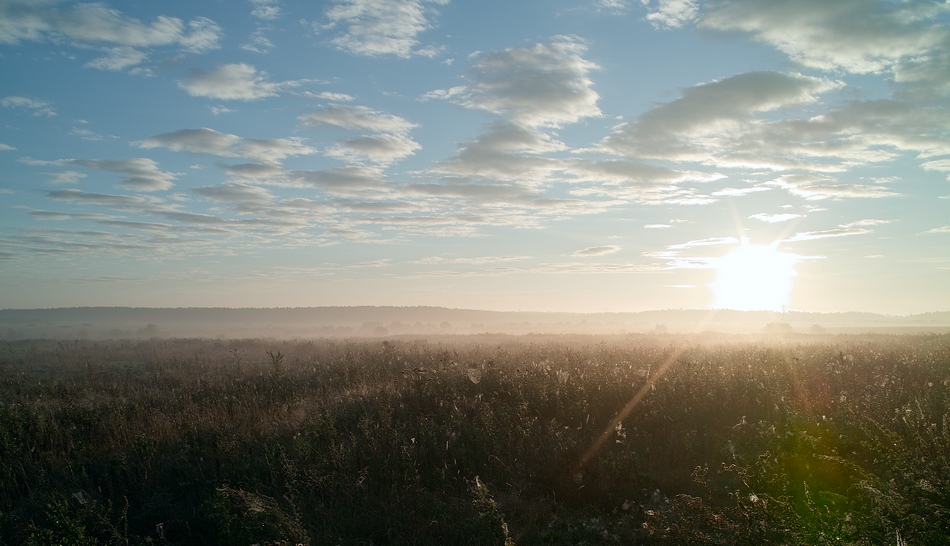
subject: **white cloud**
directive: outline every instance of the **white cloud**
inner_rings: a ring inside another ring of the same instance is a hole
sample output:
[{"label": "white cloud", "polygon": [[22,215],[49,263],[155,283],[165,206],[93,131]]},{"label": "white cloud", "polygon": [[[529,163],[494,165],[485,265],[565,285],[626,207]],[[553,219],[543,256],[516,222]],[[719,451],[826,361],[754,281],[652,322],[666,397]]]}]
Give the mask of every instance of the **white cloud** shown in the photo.
[{"label": "white cloud", "polygon": [[772,188],[767,187],[757,186],[758,187],[736,188],[725,188],[712,192],[711,195],[719,197],[722,196],[731,196],[736,197],[764,191],[768,191]]},{"label": "white cloud", "polygon": [[142,51],[126,46],[119,46],[105,50],[108,55],[93,60],[86,63],[85,67],[117,71],[140,64],[146,59],[147,55]]},{"label": "white cloud", "polygon": [[436,13],[432,6],[448,4],[448,0],[337,0],[326,11],[327,24],[322,28],[327,29],[341,28],[342,32],[334,36],[330,41],[336,48],[353,54],[373,57],[389,55],[406,58],[414,54],[426,54],[427,48],[414,51],[419,42],[417,36],[433,26],[430,19]]},{"label": "white cloud", "polygon": [[536,129],[507,124],[496,124],[483,134],[463,144],[458,155],[442,162],[431,169],[433,174],[466,177],[481,177],[495,180],[518,181],[527,184],[536,184],[543,181],[553,172],[559,168],[558,162],[538,154],[564,150],[567,146]]},{"label": "white cloud", "polygon": [[755,0],[710,0],[706,6],[707,12],[700,23],[701,27],[718,30],[750,33],[758,41],[772,45],[802,65],[828,71],[841,69],[856,73],[878,73],[891,70],[901,61],[926,59],[934,54],[944,55],[948,37],[948,28],[933,17],[937,10],[946,10],[948,6],[930,2],[889,2],[877,0],[781,0],[766,2]]},{"label": "white cloud", "polygon": [[241,45],[241,49],[258,53],[266,53],[274,47],[274,45],[264,34],[263,29],[257,29],[251,36],[250,40],[246,43]]},{"label": "white cloud", "polygon": [[417,126],[398,116],[382,113],[363,106],[331,106],[301,115],[298,119],[306,125],[312,127],[333,127],[355,131],[367,131],[379,133],[405,134]]},{"label": "white cloud", "polygon": [[662,229],[671,228],[672,226],[668,224],[646,224],[643,228],[650,229]]},{"label": "white cloud", "polygon": [[57,160],[57,164],[83,167],[87,169],[104,171],[116,173],[121,176],[120,186],[139,191],[153,191],[166,190],[174,186],[172,181],[178,178],[176,174],[159,170],[157,164],[149,158],[133,158],[124,160],[101,160],[71,159]]},{"label": "white cloud", "polygon": [[775,214],[759,213],[749,216],[750,219],[755,219],[763,222],[772,223],[779,223],[802,217],[802,215],[789,213],[783,214]]},{"label": "white cloud", "polygon": [[419,98],[423,101],[434,99],[441,100],[448,100],[464,94],[469,88],[465,86],[455,86],[448,89],[439,89],[427,92]]},{"label": "white cloud", "polygon": [[30,216],[39,220],[65,221],[82,220],[107,220],[113,217],[108,215],[93,213],[65,213],[37,210],[29,211]]},{"label": "white cloud", "polygon": [[51,183],[56,184],[73,184],[88,176],[87,174],[76,171],[69,170],[55,173],[42,173],[51,177]]},{"label": "white cloud", "polygon": [[[94,141],[101,141],[106,139],[107,137],[93,131],[84,127],[73,127],[69,133],[72,136],[76,136],[85,140]],[[115,139],[119,137],[110,135],[108,138]]]},{"label": "white cloud", "polygon": [[201,53],[220,48],[218,42],[221,36],[221,29],[215,22],[208,18],[200,17],[192,21],[188,25],[190,32],[182,37],[179,42],[187,52],[194,53]]},{"label": "white cloud", "polygon": [[466,258],[448,258],[440,256],[435,256],[407,262],[413,264],[421,264],[425,265],[432,264],[454,264],[477,265],[492,263],[501,263],[505,262],[525,260],[531,258],[528,256],[485,256]]},{"label": "white cloud", "polygon": [[950,225],[946,226],[944,226],[931,229],[924,233],[950,233]]},{"label": "white cloud", "polygon": [[272,20],[278,18],[281,14],[281,9],[277,0],[249,0],[253,8],[251,15],[257,18],[267,20]]},{"label": "white cloud", "polygon": [[950,159],[942,159],[925,162],[920,166],[926,170],[947,173],[947,180],[950,181]]},{"label": "white cloud", "polygon": [[204,97],[225,100],[242,100],[249,101],[277,95],[282,86],[288,86],[291,82],[277,83],[267,81],[266,73],[257,71],[252,65],[242,63],[223,65],[211,71],[204,71],[197,69],[190,70],[179,82],[179,86],[186,90],[191,96]]},{"label": "white cloud", "polygon": [[7,96],[0,100],[0,104],[9,108],[19,108],[28,110],[32,110],[32,115],[37,116],[44,116],[51,117],[57,115],[51,104],[45,101],[19,96]]},{"label": "white cloud", "polygon": [[796,242],[838,237],[860,235],[872,232],[867,229],[858,228],[858,229],[843,227],[828,230],[814,231],[797,233],[791,237],[785,240],[785,242]]},{"label": "white cloud", "polygon": [[627,4],[626,0],[596,0],[595,7],[599,10],[605,10],[609,11],[618,12],[625,10],[627,8]]},{"label": "white cloud", "polygon": [[694,240],[679,244],[669,245],[667,248],[671,250],[682,250],[695,247],[733,244],[737,244],[740,241],[734,237],[715,237],[698,240]]},{"label": "white cloud", "polygon": [[378,260],[367,261],[354,264],[353,263],[353,267],[370,268],[374,268],[390,266],[391,259],[380,259]]},{"label": "white cloud", "polygon": [[[580,56],[587,50],[578,40],[561,37],[549,44],[537,44],[532,47],[517,47],[478,56],[478,61],[472,68],[469,75],[473,82],[457,99],[459,103],[469,108],[486,110],[503,116],[513,123],[530,127],[556,127],[588,117],[598,117],[602,115],[596,104],[599,96],[592,88],[593,83],[587,74],[598,66]],[[451,90],[443,95],[432,95],[436,98],[445,98],[454,94]]]},{"label": "white cloud", "polygon": [[364,161],[382,164],[388,164],[411,155],[421,147],[417,142],[403,135],[395,134],[378,134],[337,141],[335,145],[326,151],[326,155],[352,163],[358,163]]},{"label": "white cloud", "polygon": [[648,0],[640,0],[644,5],[648,6],[649,11],[646,17],[656,28],[678,28],[695,20],[698,14],[698,2],[695,0],[655,0],[655,3]]},{"label": "white cloud", "polygon": [[841,87],[842,83],[796,74],[786,74],[774,72],[752,72],[713,81],[684,90],[681,98],[648,111],[636,121],[624,123],[614,128],[614,133],[603,142],[607,148],[623,155],[652,158],[705,160],[721,150],[721,139],[743,128],[754,115],[789,107],[813,103],[821,93]]},{"label": "white cloud", "polygon": [[223,114],[233,113],[233,110],[224,106],[211,106],[210,109],[213,115],[217,116]]},{"label": "white cloud", "polygon": [[950,159],[941,159],[923,163],[921,167],[927,170],[937,171],[942,172],[950,172]]},{"label": "white cloud", "polygon": [[892,223],[892,220],[872,219],[863,219],[843,224],[838,227],[849,228],[854,227],[869,226],[889,224]]},{"label": "white cloud", "polygon": [[383,165],[389,164],[412,154],[420,148],[419,144],[408,137],[407,133],[416,125],[398,116],[382,113],[363,106],[346,106],[334,105],[302,115],[297,118],[305,125],[316,128],[331,127],[345,130],[372,133],[355,138],[340,140],[325,152],[329,156],[352,163],[367,161]]},{"label": "white cloud", "polygon": [[331,92],[321,92],[311,95],[318,99],[330,101],[335,102],[350,102],[356,99],[351,95],[343,93]]},{"label": "white cloud", "polygon": [[38,41],[46,39],[53,41],[69,41],[84,47],[105,45],[107,56],[93,61],[87,66],[116,70],[139,63],[146,58],[146,54],[138,50],[162,46],[177,46],[187,53],[200,53],[217,48],[221,33],[220,27],[210,19],[199,17],[186,24],[180,19],[161,15],[149,24],[127,16],[116,10],[99,3],[77,3],[66,9],[61,9],[52,2],[24,0],[8,0],[0,4],[0,43],[14,44],[23,41]]},{"label": "white cloud", "polygon": [[316,153],[316,149],[306,146],[299,138],[285,138],[260,140],[242,138],[236,135],[223,133],[206,128],[186,129],[154,136],[144,140],[132,143],[141,148],[148,148],[164,147],[174,151],[209,154],[221,157],[239,157],[264,162],[276,162],[290,156],[309,155]]},{"label": "white cloud", "polygon": [[0,151],[14,151],[17,149],[16,148],[6,144],[2,143],[0,143]]},{"label": "white cloud", "polygon": [[65,189],[50,192],[46,195],[53,199],[89,205],[102,206],[124,210],[139,210],[148,205],[149,201],[144,197],[91,193],[73,189]]},{"label": "white cloud", "polygon": [[576,251],[571,255],[576,256],[601,256],[615,253],[621,250],[621,247],[617,245],[606,245],[600,246],[590,247]]},{"label": "white cloud", "polygon": [[273,194],[262,188],[243,184],[233,183],[226,183],[218,185],[194,188],[194,192],[212,200],[242,204],[252,203],[257,204],[266,204],[272,202],[274,198]]},{"label": "white cloud", "polygon": [[833,198],[882,198],[895,196],[900,194],[892,191],[886,186],[851,183],[841,183],[827,176],[802,174],[803,175],[784,175],[766,184],[783,189],[794,195],[810,200],[819,200]]}]

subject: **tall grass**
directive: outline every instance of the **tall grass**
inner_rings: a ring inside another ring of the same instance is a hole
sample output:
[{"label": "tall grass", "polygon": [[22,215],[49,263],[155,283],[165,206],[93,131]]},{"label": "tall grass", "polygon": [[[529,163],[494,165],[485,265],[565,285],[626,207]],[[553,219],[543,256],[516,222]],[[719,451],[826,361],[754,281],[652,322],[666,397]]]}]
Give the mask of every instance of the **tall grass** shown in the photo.
[{"label": "tall grass", "polygon": [[[748,338],[702,339],[662,335],[617,337],[477,337],[376,341],[163,340],[86,343],[19,341],[0,348],[0,544],[674,544],[884,544],[899,539],[911,545],[944,543],[950,528],[950,336],[808,336],[776,342]],[[639,391],[646,393],[623,419],[614,419]]]}]

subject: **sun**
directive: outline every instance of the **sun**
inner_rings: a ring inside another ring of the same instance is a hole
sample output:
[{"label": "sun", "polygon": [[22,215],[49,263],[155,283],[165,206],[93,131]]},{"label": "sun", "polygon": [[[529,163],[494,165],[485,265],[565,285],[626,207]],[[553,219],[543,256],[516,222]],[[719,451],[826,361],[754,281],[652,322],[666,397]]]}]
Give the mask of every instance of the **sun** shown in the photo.
[{"label": "sun", "polygon": [[778,311],[787,305],[792,286],[792,279],[796,274],[794,266],[800,256],[778,251],[775,245],[754,245],[743,239],[743,243],[715,261],[716,276],[711,286],[715,297],[713,307],[721,309],[748,310],[769,310]]}]

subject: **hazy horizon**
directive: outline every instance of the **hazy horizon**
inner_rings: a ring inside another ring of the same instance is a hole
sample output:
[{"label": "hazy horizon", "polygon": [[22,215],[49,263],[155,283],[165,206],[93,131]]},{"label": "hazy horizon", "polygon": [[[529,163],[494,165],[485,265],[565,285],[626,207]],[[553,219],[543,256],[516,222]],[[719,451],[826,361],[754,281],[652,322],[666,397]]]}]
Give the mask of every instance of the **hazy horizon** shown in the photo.
[{"label": "hazy horizon", "polygon": [[0,239],[0,310],[103,306],[260,308],[364,305],[577,313],[723,308],[875,313],[899,317],[950,310],[950,4],[886,0],[795,1],[711,0],[572,0],[467,3],[448,0],[330,0],[318,3],[260,0],[231,4],[0,0]]}]

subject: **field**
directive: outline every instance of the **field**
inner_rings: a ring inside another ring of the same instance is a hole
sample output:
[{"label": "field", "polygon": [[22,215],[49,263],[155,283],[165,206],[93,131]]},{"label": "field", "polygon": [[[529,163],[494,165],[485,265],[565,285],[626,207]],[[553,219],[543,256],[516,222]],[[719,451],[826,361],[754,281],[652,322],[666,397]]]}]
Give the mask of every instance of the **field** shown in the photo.
[{"label": "field", "polygon": [[0,346],[0,544],[126,545],[463,544],[943,544],[950,532],[950,335],[730,337],[663,335],[623,336],[463,336],[425,339],[277,341],[263,340],[13,341]]}]

